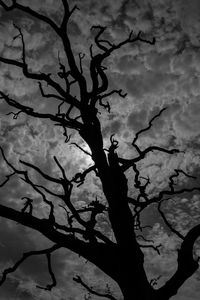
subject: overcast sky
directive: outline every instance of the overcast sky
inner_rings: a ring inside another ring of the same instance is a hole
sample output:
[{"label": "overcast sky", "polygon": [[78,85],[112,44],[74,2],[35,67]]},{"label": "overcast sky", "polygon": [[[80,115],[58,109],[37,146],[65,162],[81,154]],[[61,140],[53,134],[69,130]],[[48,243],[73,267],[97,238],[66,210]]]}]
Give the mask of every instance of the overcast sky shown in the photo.
[{"label": "overcast sky", "polygon": [[[115,95],[110,99],[111,111],[109,115],[102,111],[101,117],[105,146],[108,146],[110,134],[115,134],[120,143],[119,151],[122,156],[129,157],[134,153],[131,144],[135,132],[148,124],[148,120],[162,108],[167,107],[160,118],[156,120],[152,129],[138,141],[142,147],[152,144],[179,148],[186,152],[171,156],[153,154],[140,166],[143,173],[153,178],[151,189],[166,187],[167,178],[174,168],[181,168],[191,174],[199,175],[200,161],[200,8],[200,2],[196,0],[103,0],[70,0],[70,6],[77,4],[80,10],[76,10],[69,25],[69,33],[75,54],[81,52],[86,54],[83,63],[84,73],[90,84],[88,69],[89,51],[95,32],[90,30],[91,26],[100,24],[107,27],[105,37],[113,42],[124,40],[131,29],[136,35],[140,30],[147,39],[157,38],[155,45],[137,43],[129,45],[114,53],[107,61],[110,88],[121,88],[128,93],[126,99],[120,99]],[[34,119],[21,114],[16,120],[6,114],[13,110],[0,99],[0,143],[4,148],[8,159],[17,165],[20,158],[34,163],[47,172],[58,172],[51,158],[56,154],[70,174],[82,170],[91,163],[90,158],[77,149],[64,143],[64,138],[61,131],[48,122]],[[36,283],[45,285],[49,279],[45,257],[39,257],[27,260],[18,271],[12,274],[0,289],[0,300],[31,300],[36,299],[47,300],[68,300],[83,299],[84,292],[72,281],[73,275],[85,272],[89,281],[95,277],[105,286],[106,280],[99,271],[66,250],[55,251],[53,265],[59,284],[51,293],[35,288]],[[0,56],[16,59],[21,59],[21,40],[15,36],[19,33],[13,26],[13,22],[22,28],[26,46],[28,63],[33,72],[59,72],[58,51],[61,60],[65,62],[64,54],[60,43],[55,34],[44,24],[18,11],[6,13],[0,8]],[[0,219],[0,267],[4,268],[18,260],[21,254],[29,250],[45,248],[51,244],[38,234],[17,224]],[[0,74],[0,88],[14,98],[43,112],[57,110],[57,105],[50,100],[43,102],[37,83],[24,78],[20,70],[1,63]],[[148,272],[154,274],[165,273],[174,267],[174,256],[166,254],[177,246],[177,241],[165,232],[154,213],[147,211],[145,217],[154,227],[152,235],[157,241],[165,243],[166,259],[149,254],[152,264],[147,264]],[[46,208],[37,195],[26,185],[14,178],[0,190],[1,203],[17,208],[23,208],[22,196],[31,196],[35,198],[34,210],[41,216],[45,216]],[[173,214],[181,224],[182,231],[197,218],[199,206],[199,195],[194,193],[189,197],[179,199],[185,206],[185,216],[182,206],[177,206],[178,212],[174,210]],[[20,2],[53,17],[57,21],[61,20],[62,6],[59,0],[25,0]],[[174,300],[199,300],[200,290],[196,277],[188,281]],[[76,196],[81,194],[80,206],[85,203],[83,193],[92,199],[93,195],[102,195],[97,185],[89,178],[84,189],[76,192]],[[0,183],[9,171],[1,159]],[[183,176],[179,184],[190,184]],[[192,217],[189,224],[185,220],[189,212]],[[72,134],[72,139],[76,142],[76,136]],[[36,180],[42,180],[34,174]],[[72,93],[77,93],[76,87]]]}]

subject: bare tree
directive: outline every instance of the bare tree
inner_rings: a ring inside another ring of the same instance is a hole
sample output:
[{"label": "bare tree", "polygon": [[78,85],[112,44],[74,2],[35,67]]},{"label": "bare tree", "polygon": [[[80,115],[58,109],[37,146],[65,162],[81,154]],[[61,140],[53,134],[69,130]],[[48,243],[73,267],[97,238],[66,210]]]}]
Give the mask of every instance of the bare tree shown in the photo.
[{"label": "bare tree", "polygon": [[[88,83],[84,74],[82,64],[84,57],[81,52],[77,58],[73,53],[67,29],[70,18],[77,8],[76,6],[70,9],[67,0],[62,0],[63,10],[63,17],[59,25],[53,19],[27,6],[22,5],[15,0],[9,5],[0,0],[1,7],[8,12],[16,10],[28,15],[50,26],[62,43],[69,69],[59,60],[60,71],[56,74],[61,79],[58,83],[51,74],[31,72],[26,57],[26,47],[22,29],[14,24],[21,40],[22,54],[21,60],[17,60],[0,56],[0,62],[21,69],[26,78],[38,81],[41,94],[44,98],[53,98],[59,106],[56,114],[42,113],[12,98],[2,90],[0,93],[0,97],[17,112],[12,112],[14,119],[22,113],[35,118],[47,119],[62,128],[67,142],[70,140],[67,129],[74,129],[86,143],[90,149],[90,153],[83,149],[77,144],[75,145],[92,158],[93,165],[81,173],[79,172],[70,179],[56,156],[54,160],[61,173],[61,177],[55,177],[44,172],[38,167],[32,164],[21,160],[20,164],[37,172],[46,180],[53,184],[57,184],[62,189],[62,193],[56,193],[49,188],[34,183],[27,170],[19,169],[9,162],[2,147],[1,153],[11,172],[1,184],[2,188],[13,176],[18,175],[40,195],[49,208],[49,217],[41,219],[34,214],[33,199],[27,198],[21,211],[0,204],[0,216],[19,223],[39,232],[55,244],[47,249],[25,253],[19,261],[12,267],[4,271],[1,280],[1,285],[6,279],[8,274],[15,271],[20,264],[28,257],[34,255],[47,255],[48,267],[52,282],[45,287],[40,287],[50,291],[56,284],[56,279],[51,266],[51,253],[60,248],[66,248],[80,255],[98,267],[118,284],[125,300],[136,299],[143,300],[170,299],[190,276],[198,269],[198,260],[193,257],[193,246],[200,233],[200,225],[195,226],[184,236],[171,226],[161,208],[162,202],[168,197],[196,190],[200,191],[199,187],[175,189],[175,181],[180,174],[192,177],[180,169],[173,170],[169,180],[168,188],[152,196],[148,194],[149,178],[144,184],[137,164],[154,151],[162,152],[169,156],[181,152],[176,149],[167,149],[153,145],[142,150],[138,145],[138,139],[142,133],[148,131],[156,120],[166,108],[164,108],[151,119],[147,127],[137,132],[132,143],[133,148],[136,155],[130,159],[120,157],[117,151],[118,143],[112,134],[110,138],[110,147],[105,150],[100,121],[98,114],[100,106],[110,113],[110,104],[104,100],[114,94],[125,99],[126,95],[121,89],[109,90],[109,82],[103,62],[115,51],[130,43],[142,43],[154,45],[155,39],[149,40],[143,37],[142,32],[136,35],[132,32],[122,41],[118,43],[111,42],[103,37],[106,28],[99,25],[92,28],[96,33],[94,40],[94,45],[90,47],[90,59],[89,72],[92,85]],[[138,228],[141,229],[140,214],[148,207],[156,204],[164,221],[171,231],[179,237],[182,241],[177,258],[177,269],[172,277],[160,288],[154,289],[152,282],[148,280],[144,267],[144,254],[141,247],[150,247],[159,252],[157,247],[141,235],[146,244],[144,245],[138,241]],[[83,184],[85,179],[92,171],[99,178],[106,201],[106,205],[95,199],[86,207],[77,209],[71,200],[72,191],[74,187]],[[114,235],[114,242],[99,230],[98,223],[98,215],[103,213],[107,215]],[[62,203],[62,208],[67,212],[66,225],[61,225],[55,215],[55,207],[54,202],[48,199],[48,195],[59,199]],[[116,299],[109,291],[99,292],[84,282],[81,277],[77,276],[73,279],[87,289],[89,293],[101,297]],[[134,199],[128,196],[128,184],[125,172],[130,169],[134,172],[134,186],[139,195]],[[79,89],[79,98],[72,95],[71,88],[75,83]],[[51,88],[51,93],[47,93],[44,89],[44,82]],[[69,106],[65,112],[61,108],[65,103]],[[75,117],[71,110],[79,111],[79,115]],[[82,215],[87,212],[87,221]],[[62,79],[63,84],[59,83]]]}]

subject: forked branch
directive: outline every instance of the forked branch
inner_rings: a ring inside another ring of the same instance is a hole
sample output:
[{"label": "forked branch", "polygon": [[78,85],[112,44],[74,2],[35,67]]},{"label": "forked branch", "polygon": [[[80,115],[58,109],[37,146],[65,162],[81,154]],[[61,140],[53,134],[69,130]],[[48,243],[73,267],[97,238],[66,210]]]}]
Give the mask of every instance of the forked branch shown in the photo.
[{"label": "forked branch", "polygon": [[98,31],[96,35],[95,36],[95,43],[98,49],[99,49],[103,52],[93,55],[92,46],[90,48],[90,54],[91,58],[90,67],[90,74],[92,81],[92,89],[90,95],[91,103],[94,107],[98,100],[97,96],[106,91],[108,87],[108,79],[105,73],[106,68],[101,63],[115,51],[119,49],[125,45],[137,42],[140,42],[149,44],[154,45],[155,43],[155,39],[154,37],[151,41],[141,37],[141,32],[138,33],[138,35],[134,36],[132,30],[130,33],[128,37],[121,42],[117,44],[112,43],[109,41],[105,39],[100,39],[103,33],[104,33],[106,29],[107,28],[100,25],[96,25],[91,27],[92,31],[94,29]]},{"label": "forked branch", "polygon": [[19,111],[24,113],[30,116],[43,119],[48,119],[52,121],[67,127],[70,128],[78,129],[82,128],[82,124],[80,123],[76,120],[71,119],[70,121],[67,120],[62,117],[48,113],[44,113],[36,112],[33,108],[22,104],[6,95],[4,92],[0,91],[0,99],[1,99],[5,100],[7,104],[17,109],[19,109]]},{"label": "forked branch", "polygon": [[150,201],[157,202],[157,203],[161,201],[164,197],[165,196],[172,196],[184,193],[185,192],[187,192],[200,191],[200,187],[194,187],[188,188],[190,187],[184,187],[180,189],[175,190],[175,185],[174,178],[178,178],[179,174],[181,173],[185,175],[185,176],[189,178],[195,179],[197,178],[193,176],[188,174],[182,170],[178,169],[175,169],[174,172],[176,172],[169,177],[169,182],[168,184],[169,188],[168,190],[164,190],[160,191],[158,195],[154,197],[151,198]]},{"label": "forked branch", "polygon": [[177,149],[166,149],[162,147],[158,146],[150,146],[143,150],[141,150],[137,143],[139,137],[142,133],[147,131],[152,127],[154,120],[158,118],[166,109],[167,108],[164,108],[160,110],[159,113],[154,116],[150,120],[147,127],[144,128],[140,130],[136,133],[132,143],[133,147],[137,150],[138,154],[139,155],[132,159],[129,159],[119,158],[119,161],[121,165],[121,167],[124,172],[127,170],[131,167],[135,168],[136,165],[135,164],[140,161],[144,159],[147,155],[148,154],[154,151],[157,151],[168,154],[174,154],[184,152]]},{"label": "forked branch", "polygon": [[21,259],[14,264],[13,266],[8,268],[3,271],[1,280],[0,281],[0,285],[2,285],[5,281],[8,275],[9,274],[15,272],[20,265],[28,258],[31,256],[40,255],[47,255],[48,259],[48,267],[49,273],[52,279],[52,284],[48,284],[45,289],[50,290],[55,286],[55,282],[56,283],[54,274],[52,270],[50,258],[51,253],[60,248],[61,248],[61,246],[56,244],[55,245],[49,248],[43,250],[33,251],[28,252],[23,254]]}]

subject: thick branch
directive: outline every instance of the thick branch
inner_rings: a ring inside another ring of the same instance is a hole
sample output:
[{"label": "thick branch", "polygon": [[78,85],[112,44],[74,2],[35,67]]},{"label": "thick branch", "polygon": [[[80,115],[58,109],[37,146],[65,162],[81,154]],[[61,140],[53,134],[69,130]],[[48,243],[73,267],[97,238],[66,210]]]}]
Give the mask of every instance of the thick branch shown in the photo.
[{"label": "thick branch", "polygon": [[[88,260],[96,265],[106,273],[108,274],[113,271],[114,275],[116,271],[115,261],[115,257],[117,246],[111,242],[107,245],[103,243],[97,243],[93,244],[82,241],[70,234],[67,235],[56,230],[53,225],[50,224],[48,220],[44,219],[40,219],[29,214],[25,214],[0,204],[0,216],[5,218],[16,222],[33,229],[39,232],[53,242],[60,246],[68,249],[82,256],[87,260]],[[107,263],[109,259],[110,264]]]},{"label": "thick branch", "polygon": [[0,4],[6,11],[10,11],[14,9],[17,9],[22,11],[30,15],[35,17],[35,18],[40,20],[51,26],[55,31],[56,32],[58,33],[58,30],[59,28],[54,21],[46,16],[43,15],[27,6],[22,5],[18,3],[17,2],[16,0],[12,0],[12,5],[6,5],[4,1],[0,0]]},{"label": "thick branch", "polygon": [[[50,181],[58,183],[62,185],[65,194],[58,194],[51,191],[45,187],[34,183],[32,181],[29,177],[28,172],[26,171],[16,169],[6,158],[2,148],[0,146],[0,150],[4,159],[9,166],[16,174],[25,176],[21,179],[27,183],[38,193],[42,196],[43,201],[49,205],[50,207],[49,222],[50,220],[51,224],[57,228],[61,226],[55,222],[54,211],[54,206],[52,202],[48,200],[45,195],[41,190],[42,189],[47,193],[55,197],[62,199],[72,214],[72,215],[77,221],[81,225],[86,229],[80,232],[84,238],[88,239],[88,235],[91,239],[96,241],[96,237],[108,244],[113,243],[99,231],[94,229],[96,222],[91,226],[91,221],[86,221],[80,217],[79,210],[76,209],[72,203],[70,198],[72,189],[72,183],[68,180],[66,176],[65,171],[55,156],[54,159],[56,162],[62,173],[63,177],[57,181],[52,177],[44,173],[38,168],[31,164],[23,162],[26,165],[34,169],[46,179]],[[102,212],[102,206],[97,204],[94,200],[90,205],[94,207],[92,211],[92,216],[93,216],[92,221],[94,221],[97,214]],[[65,231],[70,232],[74,232],[76,231],[71,231],[66,228],[65,227]]]},{"label": "thick branch", "polygon": [[180,250],[178,250],[178,256],[177,260],[178,262],[178,266],[176,271],[174,275],[167,281],[165,285],[158,290],[158,295],[160,295],[160,299],[168,299],[177,293],[178,290],[188,278],[192,276],[199,266],[198,261],[193,258],[193,250],[194,244],[197,239],[200,235],[200,225],[197,225],[190,230],[184,238],[183,242],[182,242]]}]

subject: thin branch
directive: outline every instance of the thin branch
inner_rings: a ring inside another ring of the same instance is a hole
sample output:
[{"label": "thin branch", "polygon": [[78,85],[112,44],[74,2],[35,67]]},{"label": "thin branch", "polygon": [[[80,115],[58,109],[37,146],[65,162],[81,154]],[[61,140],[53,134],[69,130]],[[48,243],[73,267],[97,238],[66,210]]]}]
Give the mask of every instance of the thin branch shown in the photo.
[{"label": "thin branch", "polygon": [[161,209],[161,205],[163,201],[167,200],[169,199],[164,199],[158,203],[158,210],[165,223],[171,231],[172,232],[176,234],[180,239],[184,240],[184,236],[173,227],[169,222],[166,217],[164,213]]},{"label": "thin branch", "polygon": [[143,236],[141,235],[137,235],[136,237],[137,239],[141,239],[146,242],[150,243],[154,243],[154,241],[152,240],[147,239]]},{"label": "thin branch", "polygon": [[[103,50],[104,52],[108,51],[108,47],[107,49],[106,47],[102,45],[102,41],[104,44],[105,40],[99,40],[99,38],[105,31],[106,29],[107,28],[100,25],[94,25],[90,28],[92,29],[90,30],[97,29],[99,30],[95,37],[95,42],[99,49]],[[112,48],[112,43],[111,46]]]},{"label": "thin branch", "polygon": [[[67,143],[69,142],[71,138],[71,135],[72,134],[68,135],[67,126],[66,126],[62,124],[57,123],[59,124],[55,124],[55,126],[59,126],[62,127],[63,131],[63,135],[65,138],[64,142]],[[59,115],[61,114],[56,114]]]},{"label": "thin branch", "polygon": [[94,236],[94,229],[97,222],[96,218],[98,214],[102,214],[105,210],[105,205],[104,205],[98,201],[97,197],[96,200],[91,202],[89,205],[90,208],[92,208],[91,211],[90,219],[87,221],[87,225],[86,230],[84,237],[85,239],[90,241],[91,242],[96,242],[96,238]]},{"label": "thin branch", "polygon": [[63,131],[64,129],[63,135],[65,138],[64,142],[67,143],[69,142],[71,138],[71,134],[69,135],[68,136],[67,128],[63,126]]},{"label": "thin branch", "polygon": [[78,234],[83,236],[84,234],[84,230],[76,227],[67,227],[67,226],[56,223],[55,222],[54,227],[60,231],[63,231],[70,235],[73,235],[75,238],[75,234]]},{"label": "thin branch", "polygon": [[156,286],[158,282],[158,280],[163,276],[160,275],[155,278],[152,278],[149,283],[150,283],[151,286]]},{"label": "thin branch", "polygon": [[[21,69],[22,69],[23,73],[26,78],[33,79],[39,81],[44,81],[53,88],[61,95],[65,98],[66,94],[63,88],[55,81],[50,78],[50,75],[52,74],[38,73],[33,73],[28,70],[28,66],[26,63],[11,59],[5,58],[0,56],[0,62],[18,67]],[[69,102],[74,104],[78,108],[80,107],[80,103],[76,100],[75,100],[73,96],[68,96],[68,100]],[[25,58],[22,59],[25,61]]]},{"label": "thin branch", "polygon": [[[22,44],[22,62],[15,60],[2,57],[0,57],[0,62],[2,62],[6,64],[10,64],[14,66],[16,66],[22,69],[24,76],[30,79],[34,79],[38,81],[44,81],[53,88],[60,94],[60,96],[56,95],[55,94],[55,98],[60,100],[59,97],[62,100],[65,99],[66,103],[72,104],[79,109],[80,109],[80,102],[74,97],[68,93],[67,96],[68,96],[66,100],[66,93],[62,86],[52,79],[50,78],[51,74],[41,73],[33,73],[29,71],[28,65],[26,62],[26,58],[25,43],[23,35],[21,28],[14,24],[14,26],[19,32],[19,37],[21,38]],[[44,91],[42,90],[42,86],[40,86],[40,89],[41,93],[45,95]],[[29,9],[28,6],[27,9]],[[1,5],[1,0],[0,3]],[[48,99],[48,94],[47,97]]]},{"label": "thin branch", "polygon": [[76,4],[70,11],[69,6],[67,0],[62,0],[62,2],[64,9],[64,14],[62,22],[60,28],[63,30],[65,30],[70,17],[76,9],[79,9]]},{"label": "thin branch", "polygon": [[75,275],[77,276],[73,277],[73,280],[78,283],[82,285],[88,292],[96,296],[103,297],[113,300],[117,300],[117,298],[116,298],[112,295],[109,293],[102,293],[95,290],[94,289],[93,287],[89,287],[82,279],[79,275]]},{"label": "thin branch", "polygon": [[105,103],[104,104],[101,98],[99,100],[99,105],[104,108],[104,109],[108,111],[109,114],[111,110],[111,107],[108,101]]},{"label": "thin branch", "polygon": [[53,115],[48,113],[42,114],[44,113],[35,112],[34,109],[28,106],[26,106],[18,102],[11,98],[7,95],[4,92],[0,91],[0,99],[4,99],[9,105],[14,107],[20,110],[26,114],[31,116],[34,117],[44,119],[49,119],[55,122],[63,125],[68,127],[69,128],[76,128],[74,129],[82,128],[82,124],[75,120],[71,120],[69,121],[62,118],[58,116]]},{"label": "thin branch", "polygon": [[[52,202],[48,200],[47,199],[45,195],[40,189],[42,189],[49,194],[55,197],[63,198],[63,195],[61,195],[54,193],[48,189],[43,186],[38,185],[34,183],[33,182],[29,177],[28,172],[23,170],[19,170],[14,167],[7,159],[2,148],[0,146],[0,150],[5,161],[9,167],[13,170],[15,174],[21,175],[24,176],[19,178],[31,186],[35,191],[41,195],[44,202],[50,206],[50,210],[49,219],[53,224],[55,222],[54,213],[54,206]],[[38,168],[33,165],[22,161],[24,164],[36,170],[37,171],[47,179],[51,181],[53,179],[45,174]],[[62,185],[62,182],[58,182],[61,183]],[[32,213],[32,208],[31,211]]]},{"label": "thin branch", "polygon": [[64,179],[65,183],[66,184],[71,186],[71,184],[66,175],[65,169],[63,168],[56,156],[52,157],[54,158],[54,160],[56,163],[61,172],[63,177],[61,178]]},{"label": "thin branch", "polygon": [[147,194],[146,191],[147,186],[150,184],[150,179],[148,178],[146,179],[146,183],[144,184],[141,183],[140,179],[142,179],[141,175],[140,177],[140,173],[138,169],[136,164],[133,164],[133,169],[135,173],[134,184],[135,182],[134,187],[139,190],[139,194],[136,201],[138,202],[141,200],[139,199],[143,199],[147,202],[149,199]]},{"label": "thin branch", "polygon": [[73,143],[70,144],[73,145],[74,145],[87,155],[90,155],[88,156],[92,157],[91,153],[90,153],[84,149],[79,145],[77,143],[73,142]]},{"label": "thin branch", "polygon": [[76,175],[72,178],[71,182],[79,183],[78,184],[77,186],[79,186],[83,184],[87,175],[88,174],[93,171],[94,171],[97,176],[98,176],[97,170],[96,169],[96,165],[94,165],[90,167],[85,170],[81,173],[81,172],[74,174]]},{"label": "thin branch", "polygon": [[104,99],[113,95],[114,94],[118,94],[121,98],[125,98],[127,95],[127,93],[123,93],[122,89],[117,90],[115,89],[111,91],[110,92],[98,95],[97,97],[93,97],[91,100],[91,105],[94,106],[97,102],[98,101],[99,101],[99,105],[105,108],[109,113],[111,109],[108,100],[105,105],[103,102],[103,98]]},{"label": "thin branch", "polygon": [[169,184],[170,190],[174,191],[174,184],[175,186],[174,178],[178,178],[179,174],[181,173],[187,177],[189,178],[196,179],[196,177],[188,174],[182,170],[180,169],[175,169],[174,172],[175,170],[175,174],[172,174],[169,178],[169,182],[170,180]]},{"label": "thin branch", "polygon": [[109,92],[98,96],[98,97],[102,99],[108,97],[109,97],[114,94],[118,94],[121,98],[125,98],[127,95],[127,93],[123,93],[122,89],[116,90],[115,89]]},{"label": "thin branch", "polygon": [[170,154],[182,153],[183,151],[176,149],[167,149],[157,146],[149,146],[149,147],[142,151],[138,148],[138,151],[141,151],[139,155],[136,157],[132,159],[125,159],[120,157],[118,158],[121,165],[121,169],[123,170],[124,173],[126,171],[136,163],[140,161],[145,158],[147,154],[154,151],[158,151],[163,153]]},{"label": "thin branch", "polygon": [[61,199],[63,199],[64,195],[62,194],[55,193],[47,188],[41,185],[33,183],[27,175],[25,178],[20,177],[21,179],[22,180],[27,183],[31,185],[35,190],[35,188],[42,189],[47,193],[51,195],[52,196],[57,197]]},{"label": "thin branch", "polygon": [[16,113],[12,112],[7,113],[6,115],[13,115],[13,119],[17,119],[19,115],[20,114],[24,112],[21,110],[17,112]]},{"label": "thin branch", "polygon": [[51,262],[51,252],[47,252],[46,254],[48,266],[48,270],[52,280],[52,283],[51,284],[47,284],[46,287],[43,287],[38,285],[35,287],[49,291],[51,291],[53,287],[55,287],[57,283],[54,273],[52,269]]},{"label": "thin branch", "polygon": [[[5,184],[6,186],[6,184],[9,180],[15,173],[14,171],[13,173],[12,173],[8,175],[6,175],[6,179],[0,184],[0,188],[4,186]],[[2,152],[2,148],[0,147],[1,152]]]},{"label": "thin branch", "polygon": [[21,28],[14,23],[13,22],[13,26],[18,30],[19,34],[19,35],[14,38],[15,39],[19,37],[21,38],[22,46],[22,57],[21,57],[23,64],[27,66],[26,59],[26,54],[25,43],[23,34]]},{"label": "thin branch", "polygon": [[160,254],[159,247],[163,246],[160,244],[156,246],[155,245],[147,244],[142,244],[138,243],[139,247],[144,248],[151,248],[157,252],[159,256]]},{"label": "thin branch", "polygon": [[61,184],[61,179],[55,178],[45,173],[38,167],[30,163],[26,162],[22,160],[20,160],[20,164],[21,163],[24,165],[33,169],[37,172],[44,178],[49,181],[59,184]]},{"label": "thin branch", "polygon": [[2,285],[5,281],[7,279],[7,275],[16,271],[19,266],[29,257],[31,256],[38,255],[49,254],[58,249],[62,247],[61,246],[56,244],[55,245],[49,248],[43,250],[33,251],[28,252],[23,254],[22,258],[18,261],[11,267],[8,268],[3,271],[2,277],[0,281],[0,285]]},{"label": "thin branch", "polygon": [[[52,223],[50,224],[55,224],[54,207],[53,203],[49,200],[47,199],[45,195],[45,194],[39,189],[44,187],[40,186],[39,186],[33,183],[28,176],[28,173],[25,177],[25,180],[24,178],[20,178],[24,181],[30,185],[42,198],[43,202],[47,204],[50,208],[49,216],[48,220]],[[31,203],[31,201],[27,201],[27,205],[30,207]],[[32,208],[31,208],[29,213],[32,212]],[[55,196],[59,197],[60,196],[56,194]],[[26,197],[22,197],[27,199],[29,199]],[[21,210],[24,212],[25,210],[26,209]],[[51,194],[50,192],[49,190],[49,194]],[[47,190],[46,192],[48,192]]]},{"label": "thin branch", "polygon": [[118,158],[120,165],[121,163],[121,168],[123,171],[123,172],[127,171],[130,167],[133,167],[137,175],[136,167],[136,163],[140,161],[146,157],[146,155],[150,153],[150,152],[157,151],[168,154],[172,154],[184,152],[177,149],[166,149],[162,147],[158,146],[150,146],[143,150],[141,150],[139,146],[136,143],[138,139],[140,134],[147,131],[152,127],[154,120],[158,118],[167,108],[163,108],[162,110],[151,119],[150,120],[148,126],[142,129],[135,134],[135,137],[132,143],[132,144],[137,151],[139,155],[132,159],[125,159],[120,157]]},{"label": "thin branch", "polygon": [[32,203],[33,201],[34,200],[28,197],[24,197],[20,198],[23,200],[24,198],[26,201],[23,208],[22,207],[21,212],[23,212],[23,213],[28,209],[29,209],[28,213],[32,215],[33,207]]},{"label": "thin branch", "polygon": [[[75,79],[70,81],[69,78],[70,75],[73,78],[71,71],[71,70],[66,71],[65,65],[61,62],[59,55],[59,54],[58,52],[58,56],[59,66],[61,71],[57,73],[60,78],[65,80],[66,92],[66,93],[69,98],[70,94],[70,90],[71,86],[77,82],[77,80]],[[75,96],[74,98],[76,98]]]},{"label": "thin branch", "polygon": [[152,127],[153,123],[154,120],[160,117],[160,116],[163,112],[164,111],[168,108],[166,107],[162,109],[161,109],[158,114],[157,114],[151,119],[150,120],[148,126],[142,129],[136,133],[134,138],[132,144],[140,154],[142,152],[136,144],[136,143],[138,139],[140,134],[142,134],[142,133],[147,131]]},{"label": "thin branch", "polygon": [[127,199],[128,203],[129,203],[135,206],[135,207],[139,207],[144,208],[146,207],[146,202],[138,202],[138,200],[130,197],[127,197]]},{"label": "thin branch", "polygon": [[58,106],[58,111],[57,115],[61,115],[61,108],[63,104],[64,106],[65,101],[63,100]]},{"label": "thin branch", "polygon": [[175,181],[174,183],[174,178],[177,178],[179,175],[181,173],[190,178],[196,179],[197,178],[186,173],[182,170],[178,169],[175,169],[175,174],[172,174],[169,178],[169,183],[168,185],[170,189],[168,190],[163,190],[159,192],[158,196],[156,196],[150,199],[150,202],[158,202],[162,200],[164,196],[170,196],[184,193],[185,192],[200,191],[200,187],[195,187],[189,188],[185,187],[181,189],[177,190],[174,189]]},{"label": "thin branch", "polygon": [[72,111],[74,107],[73,105],[70,105],[66,113],[66,119],[71,120],[70,115],[70,114]]},{"label": "thin branch", "polygon": [[62,97],[58,95],[54,94],[47,94],[45,93],[41,82],[39,81],[38,83],[39,87],[42,97],[47,98],[52,98],[57,99],[61,101],[62,101],[63,104],[65,102],[65,98]]},{"label": "thin branch", "polygon": [[73,214],[70,215],[70,212],[62,205],[60,205],[65,211],[67,214],[67,219],[69,226],[69,228],[65,226],[56,224],[55,226],[58,228],[67,232],[78,233],[82,235],[84,239],[96,242],[96,238],[98,238],[104,242],[104,243],[109,244],[111,245],[112,243],[109,238],[105,236],[100,232],[94,229],[96,222],[95,217],[96,219],[97,214],[100,214],[107,210],[107,207],[98,201],[96,200],[97,201],[93,201],[86,207],[75,210],[78,214],[82,213],[91,212],[91,215],[89,221],[87,221],[85,226],[87,230],[83,230],[78,228],[74,228],[73,225],[73,220],[77,217]]},{"label": "thin branch", "polygon": [[85,55],[84,53],[79,53],[79,61],[80,71],[82,75],[83,73],[82,60],[84,59]]}]

